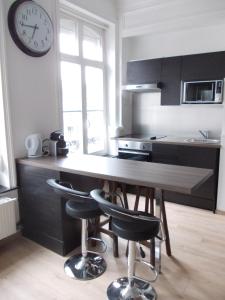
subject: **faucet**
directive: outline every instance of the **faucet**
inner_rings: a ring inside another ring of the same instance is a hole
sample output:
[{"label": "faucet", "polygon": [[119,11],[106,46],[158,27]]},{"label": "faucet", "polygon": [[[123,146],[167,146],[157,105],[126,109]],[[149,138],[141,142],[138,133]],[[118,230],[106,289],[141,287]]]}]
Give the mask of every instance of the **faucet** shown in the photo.
[{"label": "faucet", "polygon": [[209,131],[207,130],[199,130],[199,133],[202,135],[204,139],[208,139],[209,135]]}]

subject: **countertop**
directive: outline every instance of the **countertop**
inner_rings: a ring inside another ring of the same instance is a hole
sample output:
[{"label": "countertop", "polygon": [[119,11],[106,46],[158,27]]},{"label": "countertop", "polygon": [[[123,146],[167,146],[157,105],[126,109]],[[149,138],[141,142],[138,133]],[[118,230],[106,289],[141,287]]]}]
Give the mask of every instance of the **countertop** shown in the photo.
[{"label": "countertop", "polygon": [[218,142],[211,143],[206,140],[202,139],[202,141],[198,141],[201,140],[200,138],[195,141],[190,141],[191,139],[190,137],[186,137],[166,136],[155,140],[151,140],[149,137],[137,135],[135,138],[135,135],[127,135],[125,136],[115,137],[111,139],[125,141],[134,141],[155,143],[159,143],[164,144],[162,143],[169,144],[181,145],[199,147],[216,148],[220,148],[221,146],[219,139]]},{"label": "countertop", "polygon": [[67,157],[53,157],[29,158],[25,158],[17,159],[17,163],[29,166],[55,170],[55,171],[71,173],[87,176],[130,184],[156,188],[188,194],[190,194],[212,175],[214,171],[207,169],[197,168],[164,164],[136,161],[89,155],[70,155]]}]

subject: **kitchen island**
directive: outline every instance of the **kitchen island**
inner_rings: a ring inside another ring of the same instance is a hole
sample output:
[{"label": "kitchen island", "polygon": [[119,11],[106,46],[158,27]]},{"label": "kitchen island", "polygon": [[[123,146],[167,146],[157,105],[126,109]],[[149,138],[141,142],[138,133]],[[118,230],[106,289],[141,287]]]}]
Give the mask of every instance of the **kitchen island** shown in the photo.
[{"label": "kitchen island", "polygon": [[[87,182],[88,189],[93,188],[100,184],[99,181],[105,180],[133,185],[155,188],[156,192],[157,216],[161,215],[160,206],[163,191],[174,191],[186,194],[191,194],[206,180],[213,174],[213,170],[207,169],[144,162],[124,160],[112,158],[89,155],[71,155],[64,158],[46,157],[31,159],[24,158],[17,160],[18,179],[20,188],[19,202],[24,235],[62,255],[64,255],[80,244],[80,233],[79,220],[76,224],[67,218],[64,209],[66,199],[62,199],[51,190],[46,183],[47,178],[57,178],[63,180],[74,178],[73,183],[77,182],[78,188],[81,188],[80,181],[80,177],[83,185]],[[161,244],[159,241],[156,245],[158,249],[156,252],[156,266],[160,271],[161,253]]]},{"label": "kitchen island", "polygon": [[[167,201],[199,208],[210,210],[216,213],[217,201],[217,194],[219,169],[220,147],[221,147],[220,140],[200,138],[177,137],[158,135],[146,136],[135,134],[114,138],[117,140],[118,154],[119,158],[133,159],[165,164],[194,167],[200,168],[213,169],[214,175],[206,181],[200,188],[190,195],[179,193],[172,191],[166,191],[163,198]],[[128,190],[132,193],[133,188],[131,186]]]}]

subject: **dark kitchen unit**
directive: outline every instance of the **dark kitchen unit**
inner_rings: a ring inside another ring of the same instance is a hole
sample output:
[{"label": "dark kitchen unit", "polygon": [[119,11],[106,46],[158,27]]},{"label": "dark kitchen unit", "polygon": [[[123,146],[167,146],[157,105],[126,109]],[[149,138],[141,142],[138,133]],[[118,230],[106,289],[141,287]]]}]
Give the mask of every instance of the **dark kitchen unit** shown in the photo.
[{"label": "dark kitchen unit", "polygon": [[66,199],[57,194],[53,193],[46,181],[51,178],[55,178],[65,182],[70,182],[79,189],[84,191],[93,189],[97,187],[102,188],[102,182],[98,179],[74,174],[71,177],[71,174],[43,168],[17,163],[17,171],[19,191],[19,204],[22,230],[22,234],[26,237],[59,254],[64,256],[76,247],[80,246],[81,221],[70,218],[66,213],[65,208]]},{"label": "dark kitchen unit", "polygon": [[[148,91],[145,87],[155,83],[159,87],[158,92],[161,92],[161,105],[179,105],[184,101],[182,101],[184,82],[195,81],[207,81],[224,80],[225,76],[225,51],[221,52],[216,52],[181,56],[142,60],[138,61],[127,61],[127,80],[125,84],[140,87],[136,92],[141,92],[141,87],[143,85],[143,92],[152,92],[150,87]],[[204,104],[203,100],[200,104]],[[124,89],[126,90],[126,85]]]},{"label": "dark kitchen unit", "polygon": [[[163,136],[142,137],[137,135],[130,135],[126,138],[118,139],[118,158],[136,160],[148,162],[186,166],[204,168],[213,169],[214,173],[201,187],[194,192],[192,196],[182,194],[178,193],[165,191],[164,198],[167,201],[186,205],[209,210],[216,211],[218,177],[219,164],[220,146],[205,144],[197,144],[193,145],[192,143],[169,143],[163,142]],[[134,187],[127,187],[128,192],[135,193]]]},{"label": "dark kitchen unit", "polygon": [[183,194],[165,191],[164,196],[165,200],[168,201],[191,206],[200,208],[205,209],[212,210],[214,213],[216,209],[217,199],[218,173],[219,169],[219,161],[220,149],[201,146],[181,145],[161,144],[153,144],[152,151],[152,162],[194,167],[213,169],[214,175],[209,178],[202,186],[193,193],[193,196],[187,196]]}]

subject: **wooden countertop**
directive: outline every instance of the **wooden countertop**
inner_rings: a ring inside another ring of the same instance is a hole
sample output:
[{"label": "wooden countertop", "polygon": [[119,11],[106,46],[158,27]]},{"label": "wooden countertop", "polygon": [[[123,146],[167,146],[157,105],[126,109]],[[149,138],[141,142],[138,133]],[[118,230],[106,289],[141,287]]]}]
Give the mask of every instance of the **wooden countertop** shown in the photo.
[{"label": "wooden countertop", "polygon": [[116,181],[129,184],[156,188],[188,194],[190,194],[212,175],[214,171],[207,169],[179,166],[155,163],[127,160],[89,155],[71,155],[67,157],[56,157],[26,158],[17,159],[17,162],[24,165],[49,169],[58,171],[83,175],[107,180]]}]

